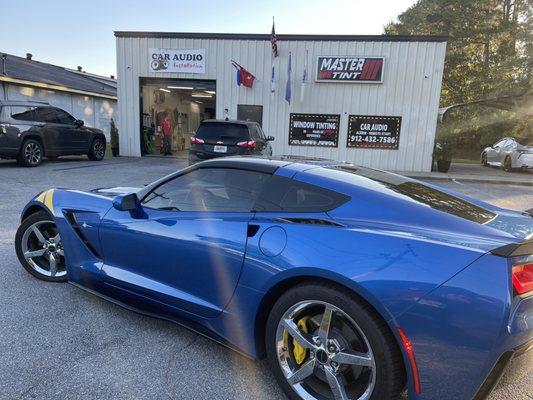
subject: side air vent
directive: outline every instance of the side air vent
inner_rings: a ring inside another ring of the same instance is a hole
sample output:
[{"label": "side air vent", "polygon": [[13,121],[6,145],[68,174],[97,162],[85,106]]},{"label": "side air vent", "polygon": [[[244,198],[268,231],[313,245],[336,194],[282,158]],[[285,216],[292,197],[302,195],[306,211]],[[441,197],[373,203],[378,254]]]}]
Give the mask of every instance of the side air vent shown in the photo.
[{"label": "side air vent", "polygon": [[274,221],[286,223],[300,224],[317,225],[336,227],[344,227],[345,225],[326,219],[316,218],[300,218],[285,217],[281,218],[275,218]]},{"label": "side air vent", "polygon": [[65,213],[66,218],[74,230],[76,234],[94,256],[100,259],[103,259],[99,253],[86,236],[78,224],[75,214],[70,211]]}]

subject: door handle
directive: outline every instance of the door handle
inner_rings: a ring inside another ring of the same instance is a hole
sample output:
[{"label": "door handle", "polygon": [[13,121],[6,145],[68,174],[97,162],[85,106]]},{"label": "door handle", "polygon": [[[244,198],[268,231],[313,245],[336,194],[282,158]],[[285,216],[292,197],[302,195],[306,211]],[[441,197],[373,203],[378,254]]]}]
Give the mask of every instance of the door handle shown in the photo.
[{"label": "door handle", "polygon": [[249,224],[247,230],[247,237],[252,237],[256,235],[259,230],[260,226],[255,224]]}]

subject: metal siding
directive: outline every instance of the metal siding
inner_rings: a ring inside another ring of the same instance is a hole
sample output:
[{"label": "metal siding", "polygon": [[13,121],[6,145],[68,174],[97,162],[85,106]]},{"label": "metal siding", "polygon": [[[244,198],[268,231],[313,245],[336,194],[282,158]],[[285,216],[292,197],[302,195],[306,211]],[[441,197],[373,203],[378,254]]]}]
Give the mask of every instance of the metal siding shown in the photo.
[{"label": "metal siding", "polygon": [[[119,120],[121,155],[140,156],[139,77],[217,80],[216,118],[225,118],[224,109],[229,109],[228,118],[237,118],[237,104],[263,105],[263,127],[267,135],[273,135],[276,139],[273,143],[274,154],[290,154],[338,159],[376,168],[407,171],[429,171],[434,140],[446,42],[387,41],[320,41],[298,40],[279,42],[280,55],[274,62],[276,70],[276,93],[272,96],[270,90],[270,78],[272,62],[270,41],[235,39],[224,40],[203,38],[159,37],[116,37],[119,113],[123,117]],[[314,83],[316,57],[320,55],[350,55],[386,57],[383,84]],[[399,150],[346,149],[348,118],[349,114],[396,116],[402,116]],[[304,113],[340,114],[339,144],[337,148],[288,145],[288,126],[290,113]],[[169,49],[206,49],[206,74],[153,73],[148,71],[148,52],[151,47]],[[233,58],[257,77],[253,89],[235,86],[235,69],[230,62]],[[284,99],[289,51],[292,52],[292,97],[290,106]],[[301,82],[306,48],[308,52],[308,80],[304,102],[300,102]]]}]

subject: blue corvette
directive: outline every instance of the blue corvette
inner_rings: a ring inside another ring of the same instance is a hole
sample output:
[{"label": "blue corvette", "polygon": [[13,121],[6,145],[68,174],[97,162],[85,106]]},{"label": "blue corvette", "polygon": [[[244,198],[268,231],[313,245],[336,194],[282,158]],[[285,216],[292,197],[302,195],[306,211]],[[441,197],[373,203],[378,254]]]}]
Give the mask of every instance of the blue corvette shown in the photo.
[{"label": "blue corvette", "polygon": [[533,347],[533,222],[531,215],[500,208],[402,176],[341,163],[293,158],[245,158],[229,157],[203,162],[169,175],[141,189],[129,188],[102,189],[86,192],[54,188],[39,194],[24,208],[15,243],[18,257],[25,269],[40,280],[67,282],[130,309],[183,324],[253,358],[267,357],[275,377],[290,399],[393,399],[407,392],[410,399],[484,399],[511,359]]}]

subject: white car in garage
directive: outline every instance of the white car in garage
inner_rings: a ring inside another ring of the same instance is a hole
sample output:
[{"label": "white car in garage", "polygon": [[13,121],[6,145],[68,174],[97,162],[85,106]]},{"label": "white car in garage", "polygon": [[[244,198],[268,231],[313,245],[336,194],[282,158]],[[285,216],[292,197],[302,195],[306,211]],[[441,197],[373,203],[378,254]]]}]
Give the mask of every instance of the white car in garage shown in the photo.
[{"label": "white car in garage", "polygon": [[515,138],[507,137],[500,140],[492,146],[484,149],[481,155],[481,163],[486,166],[494,166],[501,167],[507,172],[520,168],[533,168],[533,139],[529,139],[526,143],[522,144],[518,143]]}]

